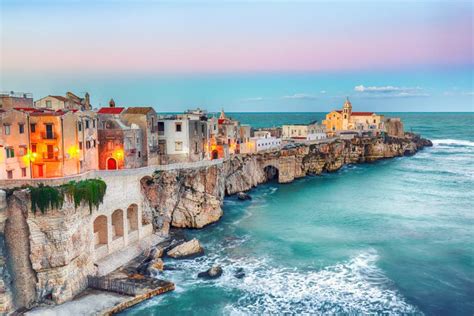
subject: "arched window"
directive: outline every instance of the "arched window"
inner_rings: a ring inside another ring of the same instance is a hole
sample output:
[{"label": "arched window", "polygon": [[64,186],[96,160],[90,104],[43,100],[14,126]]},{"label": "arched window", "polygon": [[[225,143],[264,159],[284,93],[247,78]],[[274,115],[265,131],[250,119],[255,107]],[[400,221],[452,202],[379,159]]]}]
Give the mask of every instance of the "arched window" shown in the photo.
[{"label": "arched window", "polygon": [[102,245],[107,244],[108,240],[108,232],[107,221],[107,217],[103,215],[99,215],[94,221],[93,226],[94,232],[95,246],[96,248]]},{"label": "arched window", "polygon": [[112,239],[115,239],[123,236],[124,232],[124,226],[123,211],[120,209],[113,211],[112,218]]}]

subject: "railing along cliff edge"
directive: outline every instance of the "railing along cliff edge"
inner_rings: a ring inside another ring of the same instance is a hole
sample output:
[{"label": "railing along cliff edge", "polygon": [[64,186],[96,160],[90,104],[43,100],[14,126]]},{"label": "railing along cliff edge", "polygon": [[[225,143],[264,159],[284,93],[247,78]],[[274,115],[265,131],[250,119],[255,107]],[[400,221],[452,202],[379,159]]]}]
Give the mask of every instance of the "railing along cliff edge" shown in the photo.
[{"label": "railing along cliff edge", "polygon": [[149,175],[150,176],[155,171],[166,171],[182,169],[187,169],[207,167],[222,164],[225,159],[217,159],[213,160],[205,160],[193,162],[177,163],[165,165],[156,165],[130,169],[108,170],[92,170],[80,174],[55,178],[45,178],[23,179],[6,179],[0,180],[0,189],[6,189],[30,185],[35,186],[41,184],[55,186],[67,183],[71,181],[78,181],[86,179],[101,178],[106,181],[109,178],[124,176],[135,176],[139,178]]}]

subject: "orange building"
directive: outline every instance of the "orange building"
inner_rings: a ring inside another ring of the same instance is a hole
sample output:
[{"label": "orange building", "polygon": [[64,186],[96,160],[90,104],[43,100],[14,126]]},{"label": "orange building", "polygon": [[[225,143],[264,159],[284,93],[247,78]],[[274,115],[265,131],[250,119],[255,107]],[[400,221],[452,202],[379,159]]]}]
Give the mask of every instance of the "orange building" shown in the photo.
[{"label": "orange building", "polygon": [[0,136],[0,143],[4,149],[5,157],[0,156],[0,173],[2,179],[35,178],[43,178],[60,177],[77,174],[88,170],[97,169],[98,158],[97,127],[96,114],[91,112],[40,110],[32,108],[18,108],[5,112],[0,116],[3,132]]}]

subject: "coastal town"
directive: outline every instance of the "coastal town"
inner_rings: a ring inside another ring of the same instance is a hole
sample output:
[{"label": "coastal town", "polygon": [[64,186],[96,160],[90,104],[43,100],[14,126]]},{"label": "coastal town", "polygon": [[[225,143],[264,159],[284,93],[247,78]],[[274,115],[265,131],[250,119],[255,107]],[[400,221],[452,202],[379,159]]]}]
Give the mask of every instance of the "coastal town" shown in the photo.
[{"label": "coastal town", "polygon": [[403,138],[403,125],[398,118],[387,118],[373,112],[353,112],[351,102],[346,100],[341,110],[330,111],[324,121],[256,129],[231,118],[223,110],[217,115],[213,115],[202,109],[188,110],[181,114],[159,115],[153,107],[118,106],[112,98],[108,106],[97,108],[92,105],[88,92],[80,97],[69,91],[64,96],[50,95],[34,100],[30,93],[11,92],[0,93],[0,180],[55,178],[76,175],[93,170],[111,170],[141,168],[141,167],[227,158],[240,154],[248,154],[279,149],[290,144],[300,143],[309,144],[338,138],[349,139],[355,136],[369,136],[386,135]]},{"label": "coastal town", "polygon": [[[387,118],[377,113],[352,111],[352,104],[347,98],[341,108],[327,113],[323,121],[263,128],[253,128],[234,119],[223,111],[214,115],[201,108],[188,110],[183,113],[160,115],[151,107],[118,106],[112,98],[107,107],[93,107],[88,92],[81,97],[68,91],[64,96],[46,96],[35,101],[30,93],[5,92],[0,97],[0,313],[22,312],[44,308],[64,308],[61,312],[71,314],[69,302],[82,306],[76,315],[114,314],[153,296],[174,290],[175,284],[162,278],[162,271],[172,268],[168,261],[193,258],[204,254],[205,250],[197,239],[187,240],[173,235],[173,229],[199,229],[219,221],[223,214],[222,206],[225,196],[235,196],[242,202],[251,199],[249,190],[272,180],[287,184],[302,177],[336,171],[348,165],[414,154],[432,143],[413,133],[406,133],[400,118]],[[207,279],[218,278],[226,267],[212,266],[195,277]],[[245,270],[235,272],[235,278],[244,278]],[[96,299],[91,291],[98,291],[105,300]]]}]

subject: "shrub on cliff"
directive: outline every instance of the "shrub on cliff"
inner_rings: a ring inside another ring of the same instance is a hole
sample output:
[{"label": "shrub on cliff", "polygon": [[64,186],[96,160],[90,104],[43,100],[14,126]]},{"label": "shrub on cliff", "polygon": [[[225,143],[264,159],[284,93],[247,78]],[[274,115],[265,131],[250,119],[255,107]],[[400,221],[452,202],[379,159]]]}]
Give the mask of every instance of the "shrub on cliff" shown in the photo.
[{"label": "shrub on cliff", "polygon": [[31,199],[31,207],[33,214],[39,209],[44,214],[48,209],[61,208],[64,202],[65,196],[69,201],[73,201],[76,208],[82,203],[87,203],[91,213],[94,206],[97,208],[103,201],[107,187],[105,182],[100,179],[86,179],[88,180],[72,181],[63,185],[54,187],[41,184],[37,187],[29,187]]}]

